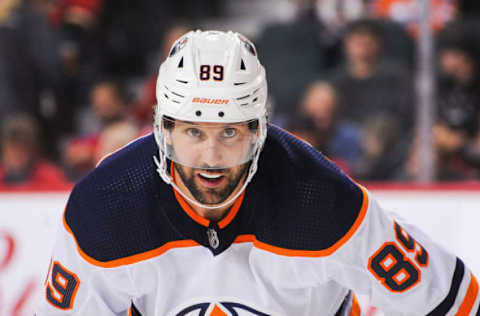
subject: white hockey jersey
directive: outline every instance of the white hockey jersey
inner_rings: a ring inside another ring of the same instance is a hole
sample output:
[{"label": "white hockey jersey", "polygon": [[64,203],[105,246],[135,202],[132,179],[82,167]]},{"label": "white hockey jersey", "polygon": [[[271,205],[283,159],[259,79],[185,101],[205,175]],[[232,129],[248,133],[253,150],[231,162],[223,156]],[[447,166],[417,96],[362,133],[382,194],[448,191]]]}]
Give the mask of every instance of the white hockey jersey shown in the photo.
[{"label": "white hockey jersey", "polygon": [[101,165],[76,185],[70,196],[56,242],[43,296],[36,309],[36,316],[59,315],[139,315],[157,316],[238,315],[360,315],[361,311],[352,292],[368,295],[373,305],[382,309],[386,315],[480,315],[477,281],[462,261],[446,251],[414,227],[398,221],[383,211],[367,190],[354,183],[320,153],[276,127],[270,126],[266,143],[260,158],[258,172],[243,194],[235,203],[226,217],[215,223],[197,215],[179,195],[156,175],[152,159],[157,149],[152,135],[142,138],[106,159]]}]

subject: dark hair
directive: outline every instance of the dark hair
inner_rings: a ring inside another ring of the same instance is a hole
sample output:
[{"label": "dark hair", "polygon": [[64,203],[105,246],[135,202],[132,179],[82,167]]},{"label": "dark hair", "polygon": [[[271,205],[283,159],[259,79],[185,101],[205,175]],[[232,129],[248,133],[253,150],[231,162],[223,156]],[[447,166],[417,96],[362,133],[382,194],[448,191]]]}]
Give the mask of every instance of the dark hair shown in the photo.
[{"label": "dark hair", "polygon": [[371,19],[358,19],[348,24],[345,29],[344,34],[344,38],[345,38],[354,34],[367,33],[376,38],[378,41],[383,42],[383,36],[384,38],[383,30],[381,26],[378,21]]},{"label": "dark hair", "polygon": [[479,51],[477,42],[479,41],[466,29],[464,25],[460,24],[451,24],[438,35],[437,42],[438,51],[443,52],[449,50],[456,50],[460,51],[470,57],[474,61],[476,62],[478,57],[477,56]]}]

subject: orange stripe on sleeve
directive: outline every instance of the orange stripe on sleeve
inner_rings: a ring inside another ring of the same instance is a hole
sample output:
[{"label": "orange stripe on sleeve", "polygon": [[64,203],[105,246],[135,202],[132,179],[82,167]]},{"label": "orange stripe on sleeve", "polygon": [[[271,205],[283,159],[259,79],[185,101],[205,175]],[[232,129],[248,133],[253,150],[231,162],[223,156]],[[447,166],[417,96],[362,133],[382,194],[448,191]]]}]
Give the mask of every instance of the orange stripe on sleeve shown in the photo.
[{"label": "orange stripe on sleeve", "polygon": [[357,299],[355,295],[353,295],[352,303],[352,307],[349,316],[361,316],[361,310]]},{"label": "orange stripe on sleeve", "polygon": [[474,275],[471,272],[471,279],[467,292],[463,301],[458,311],[455,315],[456,316],[467,316],[469,315],[476,300],[478,296],[478,287],[479,289],[478,283]]},{"label": "orange stripe on sleeve", "polygon": [[331,255],[333,253],[349,240],[357,230],[365,218],[368,207],[369,201],[368,194],[366,190],[361,186],[359,186],[362,191],[363,195],[363,200],[361,208],[359,213],[351,228],[349,230],[343,237],[334,244],[328,248],[321,250],[294,250],[282,248],[270,245],[257,240],[254,241],[254,245],[258,248],[266,251],[285,256],[298,257],[319,257]]}]

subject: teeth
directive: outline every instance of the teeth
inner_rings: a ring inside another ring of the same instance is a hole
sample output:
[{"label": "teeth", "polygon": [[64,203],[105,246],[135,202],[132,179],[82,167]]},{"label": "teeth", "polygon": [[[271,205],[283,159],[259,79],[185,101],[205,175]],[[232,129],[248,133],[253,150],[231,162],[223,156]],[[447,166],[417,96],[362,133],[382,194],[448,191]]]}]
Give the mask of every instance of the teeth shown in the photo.
[{"label": "teeth", "polygon": [[206,178],[213,179],[217,179],[221,177],[223,175],[215,175],[203,173],[200,173],[201,176]]}]

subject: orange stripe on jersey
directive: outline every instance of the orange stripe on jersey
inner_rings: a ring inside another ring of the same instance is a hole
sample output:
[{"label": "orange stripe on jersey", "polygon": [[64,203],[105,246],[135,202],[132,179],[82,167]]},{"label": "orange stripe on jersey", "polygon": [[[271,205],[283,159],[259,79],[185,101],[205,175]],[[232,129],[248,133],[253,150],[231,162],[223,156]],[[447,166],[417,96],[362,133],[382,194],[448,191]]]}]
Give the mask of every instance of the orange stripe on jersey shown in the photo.
[{"label": "orange stripe on jersey", "polygon": [[235,201],[227,216],[225,218],[218,222],[218,225],[220,229],[222,229],[226,227],[235,217],[238,212],[243,201],[245,195],[245,191],[243,191],[240,195]]},{"label": "orange stripe on jersey", "polygon": [[294,257],[319,257],[331,255],[333,253],[349,240],[357,230],[365,218],[368,207],[369,202],[368,195],[367,191],[361,186],[358,187],[362,190],[363,196],[363,200],[361,208],[359,213],[355,221],[352,226],[346,234],[339,240],[334,244],[328,248],[321,250],[296,250],[288,249],[270,245],[257,240],[254,241],[254,244],[257,248],[280,255]]},{"label": "orange stripe on jersey", "polygon": [[467,316],[469,315],[476,300],[478,295],[478,290],[479,288],[478,283],[474,275],[471,272],[471,279],[467,292],[463,301],[458,311],[455,315],[456,316]]},{"label": "orange stripe on jersey", "polygon": [[207,227],[209,226],[210,221],[202,217],[195,212],[186,202],[183,198],[177,191],[178,190],[173,189],[174,191],[175,196],[181,207],[187,214],[190,217],[196,222],[201,225]]},{"label": "orange stripe on jersey", "polygon": [[354,294],[353,296],[352,303],[352,307],[349,316],[360,316],[361,314],[361,309],[357,300],[356,296]]},{"label": "orange stripe on jersey", "polygon": [[[171,249],[179,248],[192,247],[200,246],[200,244],[193,240],[185,240],[173,241],[169,242],[158,248],[149,251],[126,257],[105,262],[96,260],[85,253],[80,247],[77,241],[75,236],[70,228],[66,222],[64,213],[63,218],[63,224],[68,233],[72,235],[78,252],[82,258],[83,258],[88,262],[94,265],[106,268],[111,268],[131,264],[152,258],[156,257],[162,254]],[[233,243],[237,243],[254,242],[255,236],[250,234],[246,234],[237,236]]]},{"label": "orange stripe on jersey", "polygon": [[236,237],[233,243],[237,243],[254,242],[256,240],[254,235],[250,234],[245,234],[247,235],[240,235]]},{"label": "orange stripe on jersey", "polygon": [[132,308],[129,308],[127,312],[127,316],[132,316]]},{"label": "orange stripe on jersey", "polygon": [[94,265],[106,268],[112,268],[135,263],[141,261],[156,257],[162,254],[171,249],[178,248],[191,247],[198,246],[201,245],[192,240],[182,240],[169,242],[158,248],[148,251],[134,255],[122,258],[109,261],[99,261],[91,257],[84,252],[80,247],[77,241],[75,236],[70,228],[66,222],[64,215],[63,217],[63,224],[65,228],[72,236],[75,242],[78,251],[82,258],[83,258],[88,262]]}]

